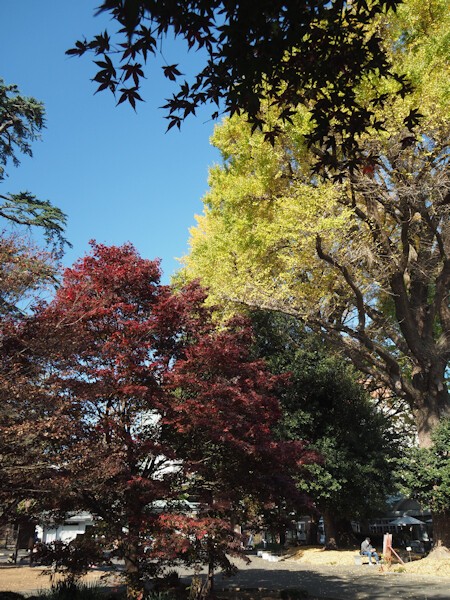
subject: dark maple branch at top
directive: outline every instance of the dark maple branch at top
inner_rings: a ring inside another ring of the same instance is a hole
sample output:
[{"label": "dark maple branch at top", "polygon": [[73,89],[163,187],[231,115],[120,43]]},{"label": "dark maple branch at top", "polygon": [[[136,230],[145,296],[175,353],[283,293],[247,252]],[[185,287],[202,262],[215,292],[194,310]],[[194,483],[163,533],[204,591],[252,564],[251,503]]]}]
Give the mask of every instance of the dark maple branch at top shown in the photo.
[{"label": "dark maple branch at top", "polygon": [[[282,124],[290,121],[297,107],[303,105],[310,111],[313,127],[307,142],[323,150],[316,164],[316,172],[355,170],[362,158],[358,137],[369,130],[384,129],[378,111],[390,97],[373,85],[367,102],[363,104],[356,98],[355,89],[372,77],[394,79],[399,86],[395,93],[404,96],[412,89],[409,82],[392,68],[380,36],[372,31],[374,19],[391,10],[395,11],[401,0],[331,0],[263,0],[256,6],[249,0],[225,2],[221,0],[158,1],[144,0],[104,0],[97,13],[108,13],[119,29],[112,36],[106,30],[90,39],[79,40],[66,54],[75,56],[93,52],[98,70],[93,79],[98,85],[97,91],[108,90],[118,97],[118,104],[127,102],[135,109],[140,97],[141,84],[149,57],[159,54],[163,38],[170,33],[186,42],[188,50],[202,50],[206,56],[203,66],[190,82],[184,79],[178,64],[165,64],[161,67],[166,78],[179,84],[179,88],[165,105],[168,128],[180,128],[183,120],[203,105],[214,105],[213,117],[245,113],[254,129],[262,129],[267,141],[273,144],[281,131]],[[420,116],[416,109],[407,118],[406,127],[412,130]],[[264,107],[268,102],[278,116],[267,118]]]}]

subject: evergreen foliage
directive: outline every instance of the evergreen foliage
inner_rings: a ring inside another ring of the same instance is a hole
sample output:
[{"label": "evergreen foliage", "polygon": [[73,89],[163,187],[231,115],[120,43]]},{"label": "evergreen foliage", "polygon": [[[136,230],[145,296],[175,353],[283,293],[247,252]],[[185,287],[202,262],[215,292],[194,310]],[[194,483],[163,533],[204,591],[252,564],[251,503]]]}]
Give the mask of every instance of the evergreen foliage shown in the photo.
[{"label": "evergreen foliage", "polygon": [[[32,143],[40,138],[40,133],[45,126],[45,110],[43,104],[34,98],[21,95],[17,85],[7,85],[0,77],[0,182],[4,182],[7,176],[6,167],[10,163],[17,168],[20,164],[19,154],[32,156]],[[54,251],[60,256],[65,245],[70,245],[64,236],[64,230],[66,223],[66,215],[58,208],[54,206],[48,201],[42,201],[27,191],[23,192],[0,194],[0,217],[6,220],[8,224],[22,225],[28,227],[37,227],[43,231],[46,242],[52,246]]]},{"label": "evergreen foliage", "polygon": [[252,319],[259,351],[275,373],[289,373],[290,377],[280,394],[283,417],[277,429],[281,439],[307,441],[322,459],[306,467],[309,476],[298,479],[298,487],[312,498],[316,509],[324,516],[327,541],[333,536],[338,545],[353,542],[350,521],[367,518],[384,508],[386,498],[394,489],[393,472],[402,453],[402,438],[390,428],[389,418],[378,409],[349,363],[333,353],[320,337],[306,330],[297,320],[281,315],[255,312]]}]

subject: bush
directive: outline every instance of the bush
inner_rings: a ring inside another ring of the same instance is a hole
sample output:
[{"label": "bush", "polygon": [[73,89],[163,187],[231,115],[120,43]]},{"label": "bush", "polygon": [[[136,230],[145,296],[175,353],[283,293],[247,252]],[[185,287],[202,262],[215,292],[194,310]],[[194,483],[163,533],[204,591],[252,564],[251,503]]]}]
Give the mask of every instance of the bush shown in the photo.
[{"label": "bush", "polygon": [[105,595],[101,588],[96,584],[86,584],[63,581],[53,586],[51,590],[41,591],[37,597],[41,600],[105,600]]}]

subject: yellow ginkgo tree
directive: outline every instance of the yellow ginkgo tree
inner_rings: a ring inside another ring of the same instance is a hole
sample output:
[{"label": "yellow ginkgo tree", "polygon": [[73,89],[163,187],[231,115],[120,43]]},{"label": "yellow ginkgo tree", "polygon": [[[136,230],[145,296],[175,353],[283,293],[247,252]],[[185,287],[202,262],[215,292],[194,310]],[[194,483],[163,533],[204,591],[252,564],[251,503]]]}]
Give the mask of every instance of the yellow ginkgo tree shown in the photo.
[{"label": "yellow ginkgo tree", "polygon": [[[432,433],[442,418],[449,415],[448,364],[450,356],[450,178],[449,161],[450,139],[449,17],[442,0],[407,1],[394,19],[378,23],[395,58],[416,85],[413,97],[399,98],[384,109],[389,115],[387,131],[366,136],[363,143],[368,161],[339,182],[318,178],[310,169],[320,148],[308,148],[305,139],[311,123],[306,108],[298,112],[272,147],[256,132],[252,133],[246,121],[235,116],[218,127],[212,140],[222,153],[223,162],[210,170],[210,190],[204,199],[205,209],[191,235],[189,256],[185,257],[183,274],[189,278],[199,277],[210,289],[211,300],[234,312],[243,306],[265,308],[294,315],[350,357],[356,367],[408,403],[414,418],[421,447],[429,447]],[[434,516],[435,539],[450,547],[450,529],[444,526],[450,513],[450,509]],[[412,105],[417,106],[418,125],[413,136],[405,121]],[[364,97],[364,88],[354,91]]]}]

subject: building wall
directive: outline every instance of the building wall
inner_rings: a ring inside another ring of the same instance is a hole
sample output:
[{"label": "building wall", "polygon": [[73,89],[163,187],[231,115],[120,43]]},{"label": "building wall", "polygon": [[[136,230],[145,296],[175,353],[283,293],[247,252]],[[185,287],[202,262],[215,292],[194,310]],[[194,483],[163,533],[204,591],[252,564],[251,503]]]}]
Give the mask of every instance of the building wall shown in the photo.
[{"label": "building wall", "polygon": [[62,525],[41,525],[37,526],[37,537],[44,543],[50,543],[57,541],[69,542],[86,532],[86,527],[94,525],[93,517],[88,513],[81,513],[70,516]]}]

